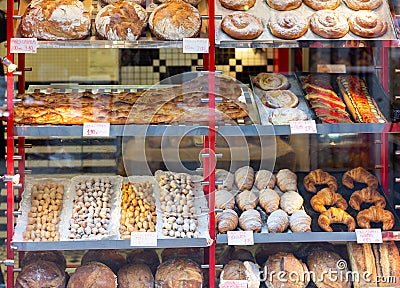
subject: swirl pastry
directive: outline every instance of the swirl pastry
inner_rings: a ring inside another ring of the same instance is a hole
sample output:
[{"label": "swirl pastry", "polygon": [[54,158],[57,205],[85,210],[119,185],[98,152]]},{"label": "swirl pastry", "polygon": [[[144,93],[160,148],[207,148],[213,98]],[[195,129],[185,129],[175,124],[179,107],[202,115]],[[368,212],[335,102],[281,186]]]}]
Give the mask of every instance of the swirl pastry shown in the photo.
[{"label": "swirl pastry", "polygon": [[383,2],[383,0],[344,0],[345,3],[350,9],[355,10],[373,10],[381,6]]},{"label": "swirl pastry", "polygon": [[261,190],[265,188],[269,188],[272,189],[275,187],[276,179],[275,175],[270,171],[266,170],[260,170],[256,172],[254,184],[257,188],[257,189]]},{"label": "swirl pastry", "polygon": [[385,208],[386,204],[386,202],[385,197],[381,195],[378,191],[372,188],[368,187],[363,189],[353,192],[351,196],[350,195],[349,203],[352,208],[359,211],[362,203],[372,203],[376,206],[383,208]]},{"label": "swirl pastry", "polygon": [[380,207],[375,206],[371,206],[370,208],[360,211],[357,215],[357,222],[360,227],[368,229],[371,228],[371,222],[376,222],[374,223],[382,222],[382,230],[389,230],[393,228],[395,222],[394,215],[388,210],[386,210]]},{"label": "swirl pastry", "polygon": [[266,0],[267,4],[272,8],[278,10],[284,11],[291,10],[298,8],[302,4],[302,0],[290,0],[286,1],[278,0]]},{"label": "swirl pastry", "polygon": [[256,2],[256,0],[219,0],[221,5],[226,8],[232,10],[247,10],[254,6],[254,5]]},{"label": "swirl pastry", "polygon": [[259,203],[261,207],[265,210],[265,212],[269,214],[279,209],[280,197],[276,191],[268,188],[261,190],[259,196]]},{"label": "swirl pastry", "polygon": [[260,214],[257,210],[251,209],[243,212],[239,218],[239,227],[246,231],[260,232],[262,227],[262,222]]},{"label": "swirl pastry", "polygon": [[312,220],[310,216],[303,210],[296,210],[289,218],[289,225],[292,232],[311,232],[311,224]]},{"label": "swirl pastry", "polygon": [[243,211],[253,209],[255,209],[258,203],[258,197],[252,192],[248,190],[245,190],[237,195],[236,198],[236,203],[240,210]]},{"label": "swirl pastry", "polygon": [[238,12],[231,14],[229,14],[223,17],[221,24],[221,29],[228,35],[233,38],[241,40],[249,40],[254,39],[258,37],[263,33],[264,29],[260,18],[252,14],[244,12]]},{"label": "swirl pastry", "polygon": [[235,230],[238,225],[239,221],[239,217],[235,211],[230,209],[225,209],[222,213],[218,213],[216,216],[217,228],[220,234],[221,233],[226,233],[227,231],[231,231]]},{"label": "swirl pastry", "polygon": [[271,108],[277,108],[288,107],[293,108],[297,107],[297,106],[299,102],[298,98],[294,93],[289,90],[269,90],[271,91],[267,91],[262,95],[261,100],[264,105]]},{"label": "swirl pastry", "polygon": [[305,120],[309,119],[305,112],[299,109],[295,108],[292,108],[287,107],[283,108],[279,108],[275,109],[271,115],[270,114],[269,121],[274,125],[289,125],[290,120],[291,121]]},{"label": "swirl pastry", "polygon": [[235,204],[235,202],[234,195],[228,191],[224,190],[219,190],[215,192],[215,208],[218,209],[233,209]]},{"label": "swirl pastry", "polygon": [[348,207],[347,201],[345,200],[341,194],[337,193],[329,188],[325,188],[321,190],[316,194],[310,200],[311,207],[317,212],[323,212],[327,210],[328,209],[324,206],[335,206],[344,210],[346,210]]},{"label": "swirl pastry", "polygon": [[320,10],[312,14],[310,20],[310,27],[313,32],[318,35],[325,38],[334,39],[344,37],[348,33],[349,29],[349,25],[345,16],[342,14],[336,11],[324,9],[325,10]]},{"label": "swirl pastry", "polygon": [[315,10],[322,10],[327,9],[332,10],[336,9],[339,5],[340,4],[340,0],[304,0],[304,3],[311,8]]},{"label": "swirl pastry", "polygon": [[318,218],[318,223],[321,228],[322,229],[327,232],[333,232],[333,230],[330,226],[331,224],[338,223],[344,224],[348,227],[348,232],[352,232],[355,230],[356,224],[356,223],[353,217],[345,211],[339,208],[334,207],[330,207],[329,209],[321,213],[319,217]]},{"label": "swirl pastry", "polygon": [[297,210],[301,209],[301,208],[303,204],[304,200],[300,194],[294,191],[290,191],[283,194],[280,199],[280,206],[283,211],[290,215],[294,213]]},{"label": "swirl pastry", "polygon": [[287,214],[287,213],[280,209],[278,209],[270,214],[267,220],[267,227],[269,232],[272,233],[280,233],[285,231],[289,226],[289,218]]},{"label": "swirl pastry", "polygon": [[342,184],[348,188],[353,189],[354,187],[354,181],[362,183],[365,183],[368,187],[376,189],[378,186],[378,179],[372,174],[362,167],[359,167],[352,169],[344,173],[342,177]]},{"label": "swirl pastry", "polygon": [[350,31],[359,36],[368,38],[379,37],[385,34],[387,30],[387,22],[374,11],[361,10],[353,13],[348,20]]},{"label": "swirl pastry", "polygon": [[301,13],[294,11],[287,11],[289,12],[273,13],[269,19],[268,26],[270,30],[273,35],[279,38],[291,40],[292,39],[296,39],[302,36],[307,32],[308,28],[308,23]]},{"label": "swirl pastry", "polygon": [[307,175],[306,175],[303,181],[304,187],[307,191],[315,193],[317,192],[315,185],[320,185],[324,184],[328,185],[329,188],[335,192],[336,192],[338,187],[337,183],[336,178],[321,169],[317,169],[312,171]]},{"label": "swirl pastry", "polygon": [[253,79],[253,83],[259,88],[267,91],[268,90],[284,90],[288,88],[289,88],[289,82],[287,77],[282,74],[277,73],[273,73],[261,72]]}]

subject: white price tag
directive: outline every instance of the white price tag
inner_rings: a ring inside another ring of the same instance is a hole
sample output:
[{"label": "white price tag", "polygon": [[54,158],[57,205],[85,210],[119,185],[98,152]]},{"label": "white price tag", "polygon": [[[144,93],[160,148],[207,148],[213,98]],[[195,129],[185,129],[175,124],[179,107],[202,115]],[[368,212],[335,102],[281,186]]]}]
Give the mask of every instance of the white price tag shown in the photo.
[{"label": "white price tag", "polygon": [[291,121],[289,122],[291,134],[308,134],[317,133],[317,130],[315,120],[307,120],[303,121]]},{"label": "white price tag", "polygon": [[223,288],[247,288],[247,280],[221,280],[220,286],[218,287]]},{"label": "white price tag", "polygon": [[10,45],[10,53],[37,53],[37,38],[11,38]]},{"label": "white price tag", "polygon": [[135,247],[139,246],[144,247],[157,247],[157,233],[155,232],[131,232],[130,246],[134,246]]},{"label": "white price tag", "polygon": [[98,136],[104,136],[108,137],[110,134],[110,123],[100,123],[92,122],[88,122],[83,124],[83,136],[95,137]]},{"label": "white price tag", "polygon": [[383,241],[382,237],[382,233],[381,229],[356,229],[355,232],[356,233],[357,243],[382,243]]},{"label": "white price tag", "polygon": [[209,53],[209,39],[207,38],[184,38],[183,41],[183,53]]},{"label": "white price tag", "polygon": [[254,238],[253,231],[228,231],[227,234],[228,241],[228,245],[254,245]]},{"label": "white price tag", "polygon": [[346,73],[346,65],[342,64],[317,64],[317,72],[322,73]]}]

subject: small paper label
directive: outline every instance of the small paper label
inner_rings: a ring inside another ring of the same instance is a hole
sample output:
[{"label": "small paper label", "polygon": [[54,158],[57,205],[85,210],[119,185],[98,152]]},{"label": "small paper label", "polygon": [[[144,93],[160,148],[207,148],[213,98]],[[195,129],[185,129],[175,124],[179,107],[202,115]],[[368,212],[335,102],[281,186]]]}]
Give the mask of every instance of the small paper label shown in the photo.
[{"label": "small paper label", "polygon": [[209,39],[207,38],[184,38],[183,41],[183,53],[209,53]]},{"label": "small paper label", "polygon": [[11,38],[10,45],[10,53],[37,53],[37,38]]},{"label": "small paper label", "polygon": [[355,230],[357,241],[357,243],[381,243],[383,242],[382,237],[382,233],[381,229],[357,229]]},{"label": "small paper label", "polygon": [[247,288],[247,280],[221,280],[220,286],[218,287],[223,288]]},{"label": "small paper label", "polygon": [[83,136],[97,137],[98,136],[104,136],[108,137],[110,134],[110,123],[102,123],[88,122],[83,124]]},{"label": "small paper label", "polygon": [[157,233],[155,232],[131,232],[130,246],[150,247],[157,247]]},{"label": "small paper label", "polygon": [[307,120],[303,121],[291,121],[289,122],[291,134],[308,134],[317,133],[317,130],[315,120]]},{"label": "small paper label", "polygon": [[253,231],[228,231],[227,234],[228,241],[228,245],[254,245],[254,238]]},{"label": "small paper label", "polygon": [[317,64],[317,72],[322,73],[346,73],[346,65],[342,64]]}]

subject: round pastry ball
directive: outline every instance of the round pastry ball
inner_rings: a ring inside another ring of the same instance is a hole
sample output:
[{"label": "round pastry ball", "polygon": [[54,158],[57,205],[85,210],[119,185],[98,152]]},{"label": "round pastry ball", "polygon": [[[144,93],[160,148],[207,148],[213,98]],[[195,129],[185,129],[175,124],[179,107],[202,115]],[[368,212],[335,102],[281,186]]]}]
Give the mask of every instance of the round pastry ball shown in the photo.
[{"label": "round pastry ball", "polygon": [[50,261],[38,260],[39,261],[32,262],[23,267],[21,272],[18,274],[15,285],[15,288],[38,288],[45,287],[60,288],[64,288],[67,281],[66,277],[66,273],[55,263]]},{"label": "round pastry ball", "polygon": [[151,249],[136,249],[134,250],[129,252],[126,256],[126,262],[129,264],[145,264],[149,267],[152,272],[153,275],[155,275],[157,268],[160,264],[160,260],[158,255],[157,252]]},{"label": "round pastry ball", "polygon": [[20,264],[21,268],[22,268],[33,262],[35,262],[39,260],[43,260],[55,263],[59,266],[62,271],[65,271],[66,267],[66,260],[63,253],[59,251],[28,251],[30,252],[26,252],[20,262]]},{"label": "round pastry ball", "polygon": [[203,250],[198,248],[167,248],[162,251],[161,256],[162,262],[164,262],[171,259],[179,258],[190,259],[200,265],[203,264],[204,254],[203,255]]},{"label": "round pastry ball", "polygon": [[149,17],[149,28],[155,37],[160,40],[181,40],[184,38],[194,38],[198,36],[200,32],[202,22],[201,21],[200,14],[197,8],[181,0],[172,0],[158,6],[158,7],[153,10]]},{"label": "round pastry ball", "polygon": [[117,276],[118,288],[133,288],[131,287],[140,288],[154,288],[154,278],[152,272],[148,266],[144,264],[127,264],[121,268],[118,272]]},{"label": "round pastry ball", "polygon": [[236,12],[231,14],[227,14],[222,20],[221,25],[221,29],[228,35],[233,38],[243,40],[249,40],[254,39],[258,37],[262,34],[264,30],[261,19],[254,15],[249,13],[243,12]]},{"label": "round pastry ball", "polygon": [[175,259],[171,259],[167,261],[162,263],[158,268],[155,277],[155,287],[172,288],[178,287],[193,288],[201,288],[203,281],[203,275],[199,265],[195,262],[189,259],[179,258]]},{"label": "round pastry ball", "polygon": [[93,287],[100,288],[117,288],[117,277],[109,267],[102,263],[98,262],[89,262],[89,263],[79,266],[71,276],[68,284],[67,288],[89,288]]},{"label": "round pastry ball", "polygon": [[81,265],[94,261],[100,262],[106,265],[116,274],[121,267],[126,264],[125,259],[125,257],[121,253],[116,250],[111,249],[109,250],[90,250],[86,252],[83,256],[81,260]]}]

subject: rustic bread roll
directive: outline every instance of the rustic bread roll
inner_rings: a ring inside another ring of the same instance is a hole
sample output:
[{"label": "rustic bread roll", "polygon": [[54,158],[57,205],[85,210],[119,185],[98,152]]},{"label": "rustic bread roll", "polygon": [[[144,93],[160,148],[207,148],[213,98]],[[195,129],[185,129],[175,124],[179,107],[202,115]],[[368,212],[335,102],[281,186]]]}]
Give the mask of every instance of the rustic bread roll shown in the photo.
[{"label": "rustic bread roll", "polygon": [[215,192],[215,208],[218,209],[233,209],[235,205],[235,196],[230,192],[226,190],[219,190]]},{"label": "rustic bread roll", "polygon": [[48,251],[29,251],[25,253],[23,257],[20,261],[20,267],[22,268],[28,265],[33,262],[35,262],[39,260],[42,260],[55,263],[59,266],[62,271],[65,271],[66,267],[66,260],[63,253],[59,251],[56,251],[50,250]]},{"label": "rustic bread roll", "polygon": [[87,263],[95,261],[96,262],[100,262],[106,265],[116,274],[121,267],[126,264],[125,260],[125,256],[121,254],[118,250],[108,249],[110,250],[90,250],[85,253],[82,257],[81,261],[81,265],[83,265]]},{"label": "rustic bread roll", "polygon": [[249,190],[252,188],[254,180],[254,171],[252,167],[248,166],[243,166],[236,171],[234,175],[235,177],[235,181],[236,185],[240,191]]},{"label": "rustic bread roll", "polygon": [[262,222],[260,214],[257,210],[252,209],[244,211],[240,216],[239,219],[239,227],[246,231],[260,232],[262,228]]},{"label": "rustic bread roll", "polygon": [[348,33],[349,29],[349,25],[345,16],[345,15],[333,10],[324,9],[315,12],[311,15],[310,20],[310,26],[312,31],[316,34],[324,38],[334,39],[344,37]]},{"label": "rustic bread roll", "polygon": [[349,17],[348,22],[350,29],[350,31],[359,36],[369,38],[379,37],[385,34],[387,30],[388,25],[385,19],[383,19],[380,15],[373,11],[363,10],[355,12]]},{"label": "rustic bread roll", "polygon": [[236,229],[238,225],[239,221],[239,217],[235,211],[230,209],[225,209],[222,213],[218,213],[216,216],[217,228],[219,233],[225,233],[228,231],[232,231]]},{"label": "rustic bread roll", "polygon": [[222,6],[228,9],[233,10],[247,10],[254,6],[254,5],[256,2],[256,0],[219,0]]},{"label": "rustic bread roll", "polygon": [[23,267],[21,272],[18,275],[15,284],[14,288],[39,288],[43,287],[54,288],[64,288],[67,281],[66,277],[66,273],[55,263],[50,261],[38,260],[39,261],[32,262]]},{"label": "rustic bread roll", "polygon": [[281,233],[285,231],[289,226],[289,218],[287,214],[287,213],[280,209],[277,210],[271,213],[267,219],[267,227],[269,232],[272,233]]},{"label": "rustic bread roll", "polygon": [[171,259],[164,262],[158,267],[155,277],[155,287],[170,288],[180,287],[195,288],[201,288],[203,281],[203,275],[201,270],[197,263],[189,259],[178,258],[176,259]]},{"label": "rustic bread roll", "polygon": [[135,250],[129,252],[126,256],[126,263],[131,264],[146,264],[150,269],[152,271],[153,275],[155,275],[158,265],[159,267],[160,261],[159,257],[157,253],[157,252],[151,249],[133,249]]},{"label": "rustic bread roll", "polygon": [[243,211],[253,209],[255,209],[258,203],[258,198],[256,194],[251,191],[247,190],[244,191],[236,195],[236,204],[242,212]]},{"label": "rustic bread roll", "polygon": [[90,262],[78,267],[69,279],[67,288],[89,288],[93,287],[100,288],[117,288],[117,278],[110,268],[104,264],[99,262]]},{"label": "rustic bread roll", "polygon": [[121,268],[118,272],[117,276],[118,288],[129,288],[133,287],[138,288],[154,288],[154,277],[148,265],[142,264],[127,264]]},{"label": "rustic bread roll", "polygon": [[181,40],[184,38],[194,38],[199,35],[201,26],[201,18],[198,9],[183,1],[179,0],[172,0],[158,6],[158,7],[153,10],[149,17],[149,27],[152,33],[160,40]]},{"label": "rustic bread roll", "polygon": [[42,40],[67,40],[82,39],[88,36],[90,32],[90,13],[81,1],[75,0],[32,0],[29,4],[22,18],[20,28],[20,32],[23,37],[36,38]]},{"label": "rustic bread roll", "polygon": [[292,0],[288,1],[280,0],[266,0],[267,3],[271,8],[282,11],[292,10],[298,8],[302,4],[302,0]]},{"label": "rustic bread roll", "polygon": [[254,39],[258,37],[262,34],[264,30],[263,25],[261,19],[254,15],[249,13],[243,12],[235,12],[237,13],[228,14],[223,17],[221,24],[221,28],[226,34],[235,39],[244,40],[249,40]]},{"label": "rustic bread roll", "polygon": [[102,39],[117,41],[132,41],[138,39],[141,35],[146,27],[148,18],[146,10],[138,4],[127,1],[120,1],[104,6],[97,14],[95,20],[95,26],[99,38]]}]

